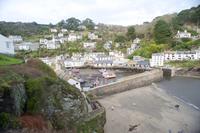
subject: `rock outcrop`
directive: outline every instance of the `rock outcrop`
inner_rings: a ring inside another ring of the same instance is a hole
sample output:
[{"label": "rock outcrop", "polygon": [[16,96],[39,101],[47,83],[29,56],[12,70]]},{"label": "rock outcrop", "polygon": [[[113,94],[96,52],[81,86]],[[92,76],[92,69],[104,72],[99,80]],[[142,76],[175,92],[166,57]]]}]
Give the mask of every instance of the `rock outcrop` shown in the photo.
[{"label": "rock outcrop", "polygon": [[10,128],[12,132],[29,132],[32,130],[54,132],[60,131],[63,132],[88,132],[86,133],[95,132],[103,132],[103,127],[105,123],[105,111],[103,107],[95,108],[92,112],[88,112],[88,107],[90,104],[84,95],[75,87],[70,85],[66,82],[58,78],[52,70],[47,66],[38,60],[30,60],[25,64],[13,66],[9,66],[0,68],[0,130],[3,128],[6,133]]}]

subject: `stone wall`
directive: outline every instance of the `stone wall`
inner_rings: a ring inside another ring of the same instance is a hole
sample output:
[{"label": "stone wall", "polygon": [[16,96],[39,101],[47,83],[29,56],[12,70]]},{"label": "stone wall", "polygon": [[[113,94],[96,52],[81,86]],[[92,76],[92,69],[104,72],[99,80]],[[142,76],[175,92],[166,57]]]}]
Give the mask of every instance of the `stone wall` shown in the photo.
[{"label": "stone wall", "polygon": [[104,133],[104,126],[106,122],[106,112],[104,107],[102,106],[101,105],[98,101],[92,101],[94,102],[90,102],[96,106],[96,108],[92,110],[94,111],[88,113],[82,121],[81,122],[83,123],[79,123],[77,126],[77,131],[75,132],[80,133]]},{"label": "stone wall", "polygon": [[162,80],[163,76],[163,71],[159,69],[153,69],[155,70],[148,71],[138,74],[126,77],[121,79],[116,82],[101,86],[94,88],[87,93],[95,95],[98,97],[107,96],[105,95],[110,95],[112,94],[121,92],[145,86],[152,84],[154,82]]}]

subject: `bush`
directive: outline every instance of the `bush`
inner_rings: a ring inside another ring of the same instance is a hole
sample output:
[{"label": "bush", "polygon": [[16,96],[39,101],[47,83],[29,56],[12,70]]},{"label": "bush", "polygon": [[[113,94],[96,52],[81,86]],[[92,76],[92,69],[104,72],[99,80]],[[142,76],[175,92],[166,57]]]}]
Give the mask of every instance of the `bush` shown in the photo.
[{"label": "bush", "polygon": [[181,40],[184,42],[188,42],[192,40],[193,39],[187,38],[182,38]]},{"label": "bush", "polygon": [[141,56],[147,58],[151,58],[152,53],[156,53],[161,52],[165,49],[165,45],[160,45],[152,44],[148,44],[146,45],[142,45],[144,46],[134,52],[131,56],[127,57],[130,59],[132,59],[133,56]]},{"label": "bush", "polygon": [[19,127],[19,122],[16,118],[16,117],[8,113],[2,112],[0,114],[0,128],[2,129],[15,128]]},{"label": "bush", "polygon": [[53,83],[53,79],[45,77],[40,77],[42,78],[32,79],[27,80],[26,85],[27,94],[28,98],[27,103],[27,111],[32,113],[36,113],[41,111],[41,110],[44,100],[47,97],[44,97],[45,89],[48,89],[50,85],[54,84]]},{"label": "bush", "polygon": [[30,59],[32,60],[28,60],[27,65],[36,69],[40,70],[45,73],[49,75],[48,76],[55,78],[57,77],[55,72],[46,64],[41,61],[42,60],[36,59]]},{"label": "bush", "polygon": [[19,59],[12,57],[0,54],[0,66],[3,65],[8,65],[19,64],[23,63],[23,61]]},{"label": "bush", "polygon": [[184,61],[172,61],[167,63],[167,64],[177,67],[190,68],[196,67],[200,67],[200,62],[198,61],[186,60],[182,60]]},{"label": "bush", "polygon": [[45,85],[44,82],[44,78],[38,78],[36,79],[29,79],[26,83],[26,88],[28,97],[27,104],[27,111],[32,113],[39,112],[40,110],[41,101],[43,90]]}]

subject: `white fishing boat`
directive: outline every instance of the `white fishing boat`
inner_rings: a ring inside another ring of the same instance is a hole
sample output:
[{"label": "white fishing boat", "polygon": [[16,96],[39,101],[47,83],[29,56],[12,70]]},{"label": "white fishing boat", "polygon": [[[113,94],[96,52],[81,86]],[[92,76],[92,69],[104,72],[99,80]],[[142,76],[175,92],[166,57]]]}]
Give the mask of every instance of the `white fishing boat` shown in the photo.
[{"label": "white fishing boat", "polygon": [[112,71],[104,71],[102,74],[103,77],[107,79],[114,78],[116,77],[116,74]]}]

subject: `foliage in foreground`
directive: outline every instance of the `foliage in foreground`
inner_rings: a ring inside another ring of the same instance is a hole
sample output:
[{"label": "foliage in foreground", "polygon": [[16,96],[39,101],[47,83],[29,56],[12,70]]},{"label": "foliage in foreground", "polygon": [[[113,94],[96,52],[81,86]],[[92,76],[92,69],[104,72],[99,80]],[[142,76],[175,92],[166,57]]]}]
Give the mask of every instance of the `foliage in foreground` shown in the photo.
[{"label": "foliage in foreground", "polygon": [[3,65],[7,65],[20,64],[23,62],[21,59],[19,59],[5,55],[0,54],[0,66]]}]

